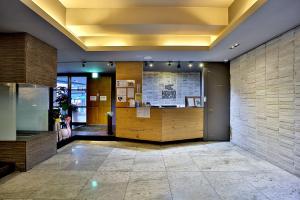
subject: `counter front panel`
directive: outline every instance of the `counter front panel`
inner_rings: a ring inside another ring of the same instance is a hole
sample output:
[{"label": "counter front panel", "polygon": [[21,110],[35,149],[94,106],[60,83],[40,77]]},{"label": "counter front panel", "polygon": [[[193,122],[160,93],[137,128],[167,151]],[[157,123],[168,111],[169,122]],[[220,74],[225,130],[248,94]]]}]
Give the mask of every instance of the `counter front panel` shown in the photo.
[{"label": "counter front panel", "polygon": [[136,139],[162,142],[189,139],[203,138],[203,108],[151,108],[150,113],[150,118],[136,118],[136,108],[116,108],[116,136],[122,138]]}]

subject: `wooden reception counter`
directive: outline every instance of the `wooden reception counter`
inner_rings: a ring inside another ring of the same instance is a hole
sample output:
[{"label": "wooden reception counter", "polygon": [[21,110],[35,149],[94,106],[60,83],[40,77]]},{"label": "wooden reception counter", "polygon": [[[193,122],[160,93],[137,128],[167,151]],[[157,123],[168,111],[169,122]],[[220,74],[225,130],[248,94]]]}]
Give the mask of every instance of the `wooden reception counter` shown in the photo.
[{"label": "wooden reception counter", "polygon": [[163,142],[190,139],[203,138],[203,108],[150,108],[150,118],[137,118],[136,113],[136,108],[122,108],[118,107],[120,108],[116,108],[116,136],[120,138],[124,138],[133,139]]}]

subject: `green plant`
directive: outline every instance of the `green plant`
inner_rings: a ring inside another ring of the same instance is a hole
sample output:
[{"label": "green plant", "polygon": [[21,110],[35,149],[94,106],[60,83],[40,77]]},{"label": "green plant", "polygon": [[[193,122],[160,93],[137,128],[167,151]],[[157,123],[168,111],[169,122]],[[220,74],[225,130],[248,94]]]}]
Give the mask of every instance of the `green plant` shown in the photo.
[{"label": "green plant", "polygon": [[76,112],[78,111],[78,107],[76,105],[69,103],[68,98],[68,92],[67,88],[63,87],[57,87],[56,90],[57,96],[55,100],[55,101],[58,105],[58,107],[64,112],[60,112],[60,115],[62,119],[63,119],[68,116],[67,113],[67,112],[69,109],[74,112]]}]

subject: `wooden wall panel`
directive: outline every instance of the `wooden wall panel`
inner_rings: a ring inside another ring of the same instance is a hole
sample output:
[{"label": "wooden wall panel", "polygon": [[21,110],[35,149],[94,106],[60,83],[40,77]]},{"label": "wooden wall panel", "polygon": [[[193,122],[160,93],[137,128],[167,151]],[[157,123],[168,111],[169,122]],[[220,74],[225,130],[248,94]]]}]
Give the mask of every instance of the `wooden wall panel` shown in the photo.
[{"label": "wooden wall panel", "polygon": [[57,147],[56,139],[57,141],[57,135],[54,133],[48,133],[44,132],[46,133],[35,134],[31,136],[22,137],[17,137],[17,141],[0,141],[0,160],[6,162],[11,162],[16,164],[16,170],[21,171],[25,171],[29,170],[37,164],[47,159],[56,153]]},{"label": "wooden wall panel", "polygon": [[4,33],[0,35],[0,83],[25,83],[42,85],[51,87],[55,87],[56,83],[56,79],[57,67],[56,65],[57,57],[56,49],[34,37],[28,34],[24,33]]},{"label": "wooden wall panel", "polygon": [[26,82],[28,83],[48,86],[51,87],[56,87],[57,67],[57,56],[56,49],[45,43],[39,40],[28,34],[26,34],[26,45],[25,49],[26,55]]},{"label": "wooden wall panel", "polygon": [[[111,92],[111,81],[112,81],[110,76],[101,76],[100,78],[96,79],[88,79],[87,92],[87,123],[91,125],[94,124],[99,124],[106,125],[107,123],[107,112],[111,112],[111,99],[112,101]],[[90,96],[97,96],[97,100],[95,101],[90,101]],[[100,96],[104,96],[108,97],[106,101],[100,101]]]},{"label": "wooden wall panel", "polygon": [[5,83],[25,83],[26,81],[26,73],[25,68],[26,64],[25,47],[25,38],[23,34],[2,34],[4,33],[0,34],[0,82]]},{"label": "wooden wall panel", "polygon": [[[143,62],[116,62],[116,80],[135,80],[135,92],[137,92],[137,88],[136,85],[139,84],[140,84],[140,92],[142,92],[142,88],[143,72]],[[116,107],[127,107],[129,106],[129,102],[125,103],[116,102]]]},{"label": "wooden wall panel", "polygon": [[116,136],[122,138],[137,139],[153,141],[160,141],[161,139],[162,125],[162,117],[160,109],[151,109],[151,118],[137,118],[136,115],[136,109],[134,108],[116,108]]}]

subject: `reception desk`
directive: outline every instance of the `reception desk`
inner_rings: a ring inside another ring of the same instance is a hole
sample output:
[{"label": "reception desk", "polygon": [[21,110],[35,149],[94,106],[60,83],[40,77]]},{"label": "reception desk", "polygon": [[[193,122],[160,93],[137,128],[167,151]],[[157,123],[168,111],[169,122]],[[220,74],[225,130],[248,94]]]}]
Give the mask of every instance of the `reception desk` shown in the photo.
[{"label": "reception desk", "polygon": [[150,108],[150,118],[138,118],[136,114],[136,108],[130,108],[120,107],[116,109],[116,137],[123,138],[152,141],[161,142],[173,141],[191,139],[203,138],[203,108]]}]

